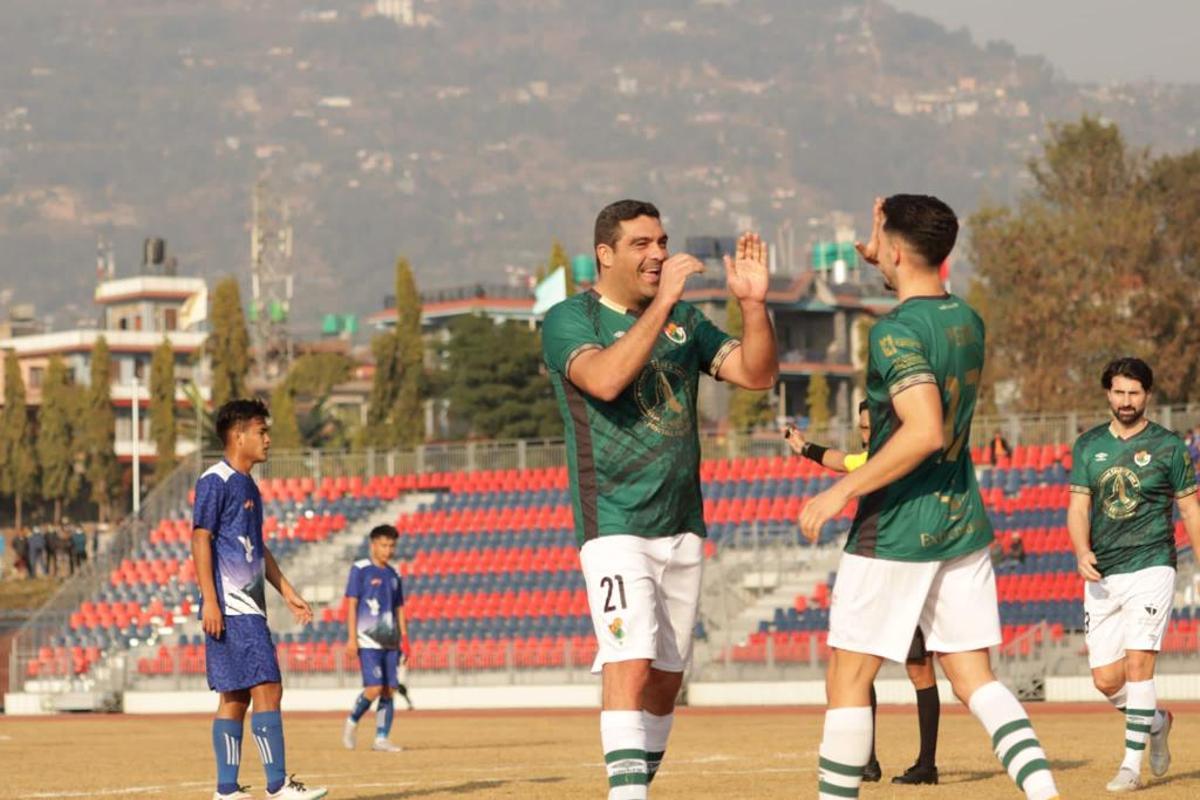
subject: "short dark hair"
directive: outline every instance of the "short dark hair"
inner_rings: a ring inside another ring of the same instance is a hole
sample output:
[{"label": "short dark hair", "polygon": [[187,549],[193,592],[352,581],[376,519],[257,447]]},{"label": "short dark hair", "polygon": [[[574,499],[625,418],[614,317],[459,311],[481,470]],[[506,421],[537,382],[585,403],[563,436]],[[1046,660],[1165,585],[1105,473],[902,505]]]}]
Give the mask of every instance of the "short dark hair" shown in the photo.
[{"label": "short dark hair", "polygon": [[622,222],[633,220],[642,216],[647,216],[656,219],[661,219],[659,211],[652,203],[630,199],[625,199],[611,203],[599,212],[595,222],[594,233],[594,247],[599,247],[602,243],[614,248],[618,241]]},{"label": "short dark hair", "polygon": [[931,266],[938,267],[947,259],[955,244],[959,226],[955,213],[947,204],[936,197],[925,195],[895,194],[884,200],[885,230],[901,237]]},{"label": "short dark hair", "polygon": [[868,411],[869,407],[869,402],[866,400],[862,400],[858,406],[858,413],[862,414],[861,413],[865,411]]},{"label": "short dark hair", "polygon": [[382,524],[373,528],[369,534],[369,539],[373,541],[380,538],[387,538],[393,540],[397,540],[399,535],[397,530],[393,525],[387,524]]},{"label": "short dark hair", "polygon": [[1150,366],[1144,361],[1135,357],[1122,357],[1113,360],[1106,366],[1101,378],[1102,387],[1106,390],[1111,390],[1113,379],[1118,376],[1139,381],[1145,391],[1150,392],[1153,386],[1153,372]]},{"label": "short dark hair", "polygon": [[227,443],[227,437],[229,432],[255,419],[269,420],[270,414],[266,405],[257,398],[229,400],[217,410],[215,426],[217,436],[223,444]]}]

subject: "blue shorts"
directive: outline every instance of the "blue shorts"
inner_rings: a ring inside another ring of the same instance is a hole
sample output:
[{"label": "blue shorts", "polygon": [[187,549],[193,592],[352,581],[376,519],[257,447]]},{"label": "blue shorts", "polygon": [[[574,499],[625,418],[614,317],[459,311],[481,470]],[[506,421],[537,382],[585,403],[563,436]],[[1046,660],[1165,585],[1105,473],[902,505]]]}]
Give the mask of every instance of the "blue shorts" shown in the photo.
[{"label": "blue shorts", "polygon": [[225,629],[220,637],[205,636],[206,670],[209,688],[215,691],[224,692],[243,690],[263,683],[281,683],[281,676],[274,645],[265,618],[257,615],[236,615],[224,617]]},{"label": "blue shorts", "polygon": [[371,648],[358,649],[363,687],[380,686],[398,687],[399,683],[398,678],[398,667],[400,654],[399,650],[386,650]]}]

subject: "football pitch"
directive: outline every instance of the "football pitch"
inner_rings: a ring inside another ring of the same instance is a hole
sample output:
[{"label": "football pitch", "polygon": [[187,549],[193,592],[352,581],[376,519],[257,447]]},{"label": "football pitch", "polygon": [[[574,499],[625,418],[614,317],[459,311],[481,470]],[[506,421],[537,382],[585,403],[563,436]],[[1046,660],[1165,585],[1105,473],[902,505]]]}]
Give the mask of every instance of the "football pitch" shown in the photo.
[{"label": "football pitch", "polygon": [[[411,798],[524,798],[605,798],[596,712],[578,711],[446,712],[397,712],[392,738],[406,750],[395,754],[370,752],[373,713],[362,720],[358,750],[346,752],[340,744],[342,714],[285,714],[288,769],[304,782],[329,786],[331,799],[392,800]],[[0,720],[0,798],[174,798],[198,800],[212,796],[214,769],[208,716],[84,716]],[[815,798],[815,771],[822,719],[820,709],[736,709],[680,709],[666,760],[650,791],[654,798]],[[981,727],[958,705],[944,708],[939,751],[941,786],[896,787],[887,782],[911,763],[917,748],[915,710],[911,707],[883,707],[879,715],[878,751],[885,772],[884,783],[863,785],[861,798],[1018,798],[1022,796],[1002,773]],[[1031,716],[1052,764],[1063,798],[1101,798],[1122,756],[1123,717],[1100,705],[1034,705]],[[1200,705],[1171,705],[1177,716],[1170,743],[1174,759],[1170,772],[1142,790],[1146,798],[1196,798],[1200,793]],[[252,742],[244,740],[241,779],[257,798],[263,795],[263,773]]]}]

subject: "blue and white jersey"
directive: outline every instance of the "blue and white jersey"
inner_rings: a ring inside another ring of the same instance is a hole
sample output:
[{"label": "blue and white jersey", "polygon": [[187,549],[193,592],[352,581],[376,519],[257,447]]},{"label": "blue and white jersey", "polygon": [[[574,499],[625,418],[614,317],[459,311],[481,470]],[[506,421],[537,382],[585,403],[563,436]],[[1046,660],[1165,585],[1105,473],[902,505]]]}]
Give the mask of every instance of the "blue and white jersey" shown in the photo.
[{"label": "blue and white jersey", "polygon": [[354,563],[350,571],[345,596],[357,600],[357,639],[359,648],[376,649],[398,649],[400,645],[400,630],[393,610],[404,605],[404,597],[400,575],[393,566],[377,566],[369,559],[363,559]]},{"label": "blue and white jersey", "polygon": [[266,617],[262,498],[254,480],[231,467],[226,461],[222,460],[208,469],[197,481],[193,514],[193,529],[207,529],[212,535],[214,581],[222,612],[226,616],[253,615]]}]

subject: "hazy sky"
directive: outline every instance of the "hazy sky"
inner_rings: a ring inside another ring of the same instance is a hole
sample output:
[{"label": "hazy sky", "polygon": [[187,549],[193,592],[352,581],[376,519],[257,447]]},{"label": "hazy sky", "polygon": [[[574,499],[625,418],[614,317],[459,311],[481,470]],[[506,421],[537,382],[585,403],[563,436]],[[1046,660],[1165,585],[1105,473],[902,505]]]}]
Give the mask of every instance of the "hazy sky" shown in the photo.
[{"label": "hazy sky", "polygon": [[1200,50],[1197,46],[1197,33],[1200,29],[1200,0],[888,0],[894,6],[932,18],[952,30],[965,25],[980,44],[992,39],[1007,39],[1022,53],[1044,55],[1072,81],[1130,81],[1152,78],[1162,81],[1200,83]]}]

